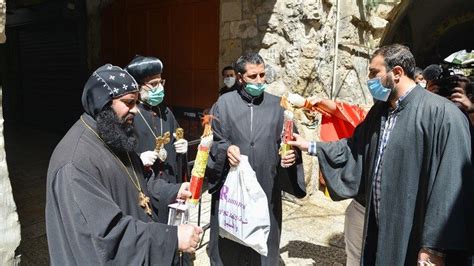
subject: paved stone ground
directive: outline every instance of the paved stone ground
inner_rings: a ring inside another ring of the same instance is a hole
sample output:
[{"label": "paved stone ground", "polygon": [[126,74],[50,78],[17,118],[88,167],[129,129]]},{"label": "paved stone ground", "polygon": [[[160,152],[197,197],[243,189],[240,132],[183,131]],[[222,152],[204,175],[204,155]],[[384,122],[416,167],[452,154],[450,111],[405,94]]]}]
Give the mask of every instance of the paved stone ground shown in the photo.
[{"label": "paved stone ground", "polygon": [[[6,127],[5,135],[8,166],[15,200],[20,218],[22,239],[20,246],[17,250],[17,254],[21,254],[21,265],[48,265],[49,262],[44,219],[46,173],[50,155],[54,147],[62,136],[55,134],[29,128],[10,130]],[[344,212],[347,202],[335,203],[328,200],[318,193],[303,201],[297,201],[285,200],[283,207],[283,227],[281,243],[281,251],[282,265],[343,265],[345,260],[342,232],[343,226]],[[210,265],[206,252],[206,246],[210,232],[206,230],[203,240],[203,246],[197,251],[195,265]],[[209,196],[206,192],[203,197],[201,226],[209,222]],[[192,210],[191,222],[197,223],[197,208]]]},{"label": "paved stone ground", "polygon": [[[280,254],[283,262],[282,265],[345,265],[345,258],[343,234],[344,220],[344,212],[348,202],[333,202],[324,197],[322,193],[318,193],[303,201],[288,199],[283,201],[283,223],[282,236],[280,246]],[[209,231],[204,233],[203,245],[197,252],[195,265],[209,265],[209,260],[206,251],[206,247],[209,237]],[[208,216],[210,197],[206,192],[203,196],[203,220],[201,225],[208,223]],[[192,209],[191,220],[192,223],[197,223],[197,211]]]}]

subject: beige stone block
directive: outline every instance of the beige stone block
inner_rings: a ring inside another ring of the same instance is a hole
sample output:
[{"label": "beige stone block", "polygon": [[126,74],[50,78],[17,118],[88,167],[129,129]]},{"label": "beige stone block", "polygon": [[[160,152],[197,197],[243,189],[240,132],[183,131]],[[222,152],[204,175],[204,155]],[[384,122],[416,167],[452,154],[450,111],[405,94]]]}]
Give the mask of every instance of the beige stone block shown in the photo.
[{"label": "beige stone block", "polygon": [[274,31],[279,27],[280,23],[279,19],[279,15],[275,13],[272,13],[267,23],[269,24],[267,25],[269,30]]},{"label": "beige stone block", "polygon": [[280,81],[269,84],[267,89],[265,90],[269,93],[278,96],[282,96],[286,91],[287,93],[288,89],[286,85],[280,80]]},{"label": "beige stone block", "polygon": [[[361,19],[361,13],[359,6],[358,6],[356,1],[340,1],[341,6],[340,11],[340,16],[341,18],[355,16],[359,19]],[[365,15],[364,12],[362,15]]]},{"label": "beige stone block", "polygon": [[235,21],[234,23],[234,21],[230,23],[230,38],[233,39],[245,39],[255,37],[258,33],[256,19],[249,19],[251,20]]},{"label": "beige stone block", "polygon": [[318,52],[318,46],[314,43],[309,43],[309,44],[303,47],[302,52],[303,56],[307,58],[315,58]]},{"label": "beige stone block", "polygon": [[297,18],[287,18],[283,21],[282,26],[283,24],[282,28],[284,35],[287,40],[291,42],[298,43],[305,39],[305,25]]},{"label": "beige stone block", "polygon": [[394,6],[395,2],[399,2],[401,1],[394,1],[394,3],[392,4],[379,4],[377,5],[373,14],[374,15],[384,19],[386,19],[388,18],[390,13],[394,8]]},{"label": "beige stone block", "polygon": [[273,45],[278,43],[280,39],[280,36],[278,34],[268,33],[266,34],[265,34],[262,40],[262,46],[266,48],[267,48]]},{"label": "beige stone block", "polygon": [[231,40],[226,40],[222,41],[220,49],[220,59],[222,63],[222,65],[227,65],[236,61],[236,60],[242,53],[242,43],[240,39],[233,39]]},{"label": "beige stone block", "polygon": [[5,31],[6,17],[6,7],[5,0],[0,0],[0,43],[5,43],[6,39]]},{"label": "beige stone block", "polygon": [[376,16],[372,16],[369,20],[369,22],[372,26],[373,28],[377,30],[378,29],[384,29],[386,26],[388,22],[388,21],[382,18]]},{"label": "beige stone block", "polygon": [[[260,49],[259,54],[264,58],[265,62],[272,63],[272,65],[279,68],[278,72],[279,71],[281,70],[281,52],[282,52],[281,48],[286,46],[287,45],[288,45],[284,39],[278,36],[275,36],[279,38],[278,42],[270,47],[262,49]],[[265,35],[264,40],[266,37]]]},{"label": "beige stone block", "polygon": [[269,21],[271,17],[272,14],[268,13],[263,14],[257,15],[257,25],[259,30],[262,31],[267,31],[267,30],[269,27]]},{"label": "beige stone block", "polygon": [[221,40],[226,40],[230,39],[230,23],[228,22],[222,24],[220,31]]},{"label": "beige stone block", "polygon": [[234,1],[230,2],[222,2],[221,5],[221,21],[223,22],[234,21],[238,21],[242,19],[242,9],[240,1]]},{"label": "beige stone block", "polygon": [[274,9],[277,1],[259,0],[242,0],[242,12],[245,16],[248,14],[258,14],[271,13]]},{"label": "beige stone block", "polygon": [[315,70],[315,61],[314,59],[306,58],[301,58],[300,61],[300,68],[298,72],[299,73],[299,77],[303,78],[303,79],[311,76],[311,75]]}]

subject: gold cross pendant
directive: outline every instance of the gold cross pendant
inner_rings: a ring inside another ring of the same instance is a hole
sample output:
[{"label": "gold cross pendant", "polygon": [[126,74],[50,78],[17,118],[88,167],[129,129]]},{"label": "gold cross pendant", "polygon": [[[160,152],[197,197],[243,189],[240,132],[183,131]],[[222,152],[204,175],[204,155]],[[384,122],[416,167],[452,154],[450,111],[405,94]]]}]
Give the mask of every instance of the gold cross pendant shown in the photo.
[{"label": "gold cross pendant", "polygon": [[139,197],[138,197],[140,208],[141,206],[150,217],[152,216],[152,211],[150,202],[150,198],[144,194],[144,193],[140,191],[139,193]]},{"label": "gold cross pendant", "polygon": [[167,132],[162,135],[164,136],[160,136],[156,138],[155,143],[155,150],[158,151],[166,144],[170,142],[170,133],[168,130]]},{"label": "gold cross pendant", "polygon": [[178,140],[183,139],[184,137],[184,129],[182,128],[176,128],[175,132],[176,138],[175,136],[176,140]]}]

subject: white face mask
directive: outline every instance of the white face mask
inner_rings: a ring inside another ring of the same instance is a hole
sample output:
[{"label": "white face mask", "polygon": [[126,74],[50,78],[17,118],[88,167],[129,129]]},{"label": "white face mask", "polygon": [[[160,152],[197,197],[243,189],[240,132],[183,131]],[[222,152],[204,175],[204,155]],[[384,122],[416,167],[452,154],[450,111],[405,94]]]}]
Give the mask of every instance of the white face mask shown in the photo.
[{"label": "white face mask", "polygon": [[424,88],[426,88],[426,81],[421,81],[417,84]]},{"label": "white face mask", "polygon": [[234,77],[227,77],[225,78],[224,79],[224,83],[226,86],[226,87],[230,88],[235,84],[236,78]]}]

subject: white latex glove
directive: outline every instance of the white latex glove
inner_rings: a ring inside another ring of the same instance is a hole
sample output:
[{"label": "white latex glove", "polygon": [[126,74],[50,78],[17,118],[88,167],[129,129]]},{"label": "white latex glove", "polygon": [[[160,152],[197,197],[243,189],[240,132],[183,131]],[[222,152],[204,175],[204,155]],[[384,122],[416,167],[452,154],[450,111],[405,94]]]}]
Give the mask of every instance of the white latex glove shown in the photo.
[{"label": "white latex glove", "polygon": [[158,153],[155,151],[147,151],[140,154],[140,158],[144,166],[149,166],[153,165],[156,160],[158,157]]},{"label": "white latex glove", "polygon": [[176,152],[177,153],[181,154],[185,154],[187,152],[188,148],[188,141],[185,139],[182,139],[175,141],[173,144],[175,148]]},{"label": "white latex glove", "polygon": [[298,107],[303,107],[305,104],[305,98],[297,94],[292,93],[288,93],[288,95],[287,100],[292,104]]}]

